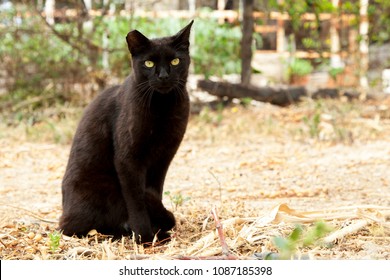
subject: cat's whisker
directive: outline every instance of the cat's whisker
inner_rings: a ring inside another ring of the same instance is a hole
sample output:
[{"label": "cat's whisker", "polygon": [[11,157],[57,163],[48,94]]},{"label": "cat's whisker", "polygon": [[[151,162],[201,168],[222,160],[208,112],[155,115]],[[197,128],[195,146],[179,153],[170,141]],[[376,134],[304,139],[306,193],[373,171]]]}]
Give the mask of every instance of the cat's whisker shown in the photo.
[{"label": "cat's whisker", "polygon": [[148,110],[150,111],[152,101],[154,92],[154,90],[150,88],[149,89],[147,92],[146,101],[145,99],[145,104]]},{"label": "cat's whisker", "polygon": [[179,87],[177,87],[175,91],[175,95],[179,102],[183,101],[184,96],[184,92],[183,89],[182,89]]},{"label": "cat's whisker", "polygon": [[148,105],[147,107],[147,101],[150,90],[150,88],[145,88],[142,92],[142,94],[138,96],[138,102],[142,108],[147,109]]},{"label": "cat's whisker", "polygon": [[176,86],[175,95],[178,96],[179,100],[182,101],[183,101],[184,97],[187,93],[186,92],[186,81],[181,79],[180,78],[177,82],[178,86]]},{"label": "cat's whisker", "polygon": [[138,93],[137,98],[139,104],[145,109],[147,109],[148,110],[144,113],[149,113],[154,91],[150,86],[148,81],[138,84],[136,87]]},{"label": "cat's whisker", "polygon": [[135,88],[137,92],[141,92],[144,91],[144,90],[149,88],[149,81],[144,81],[146,82],[142,82],[135,86]]},{"label": "cat's whisker", "polygon": [[141,92],[140,93],[146,89],[150,88],[149,86],[149,82],[147,81],[148,82],[144,82],[139,84],[135,87],[137,92]]}]

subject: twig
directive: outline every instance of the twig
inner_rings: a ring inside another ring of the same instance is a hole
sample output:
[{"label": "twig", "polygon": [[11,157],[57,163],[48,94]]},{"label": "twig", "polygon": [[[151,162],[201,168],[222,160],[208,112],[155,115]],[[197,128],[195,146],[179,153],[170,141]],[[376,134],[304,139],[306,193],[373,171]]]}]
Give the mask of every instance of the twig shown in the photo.
[{"label": "twig", "polygon": [[217,182],[219,187],[220,199],[221,202],[222,200],[222,187],[220,182],[213,172],[212,173],[211,169],[208,169],[208,171],[214,178]]},{"label": "twig", "polygon": [[[64,42],[84,55],[88,56],[92,49],[98,52],[106,51],[110,52],[114,52],[122,50],[121,48],[103,48],[93,43],[91,39],[80,38],[76,38],[77,42],[73,40],[72,35],[60,32],[55,28],[55,26],[50,24],[38,9],[35,5],[32,5],[36,14],[38,15],[47,27],[55,36]],[[103,11],[100,23],[102,20],[105,14],[106,15],[109,8],[109,4]],[[93,31],[97,30],[95,26]],[[26,1],[25,3],[27,6],[28,4]],[[88,48],[84,48],[85,45]],[[111,3],[111,1],[108,2]]]},{"label": "twig", "polygon": [[[70,35],[66,35],[59,32],[50,24],[48,23],[46,19],[41,13],[35,5],[32,5],[35,12],[41,19],[45,24],[52,32],[54,35],[65,43],[69,45],[74,49],[78,50],[81,53],[86,54],[85,50],[84,50],[78,45],[73,42],[70,41]],[[25,3],[25,4],[29,5],[26,3]]]},{"label": "twig", "polygon": [[344,238],[347,235],[352,234],[357,232],[361,229],[363,228],[371,222],[367,220],[356,220],[358,221],[353,221],[350,226],[345,227],[342,229],[337,231],[330,235],[325,238],[324,239],[323,241],[327,244],[333,243],[338,239]]},{"label": "twig", "polygon": [[13,208],[19,210],[25,211],[26,212],[31,216],[43,222],[50,223],[57,223],[57,221],[49,220],[43,218],[31,211],[20,207],[7,204],[1,203],[0,204],[0,205]]},{"label": "twig", "polygon": [[[172,256],[153,254],[155,255],[141,254],[134,254],[129,256],[129,259],[134,260],[158,259],[162,259],[181,260],[231,260],[238,259],[238,258],[232,255],[226,256],[225,255],[221,256],[190,256],[176,255]],[[254,258],[245,257],[241,259],[252,259]]]},{"label": "twig", "polygon": [[6,249],[7,247],[7,246],[0,238],[0,242]]},{"label": "twig", "polygon": [[[239,259],[235,256],[231,254],[228,255],[218,256],[210,256],[206,257],[199,256],[201,257],[191,256],[178,256],[173,259],[184,260],[235,260]],[[254,259],[252,258],[243,258],[246,259]]]},{"label": "twig", "polygon": [[229,259],[237,259],[237,257],[230,253],[228,246],[226,242],[225,237],[223,231],[223,226],[218,217],[217,211],[215,206],[214,206],[211,211],[213,217],[215,221],[216,227],[220,241],[222,249],[222,254]]}]

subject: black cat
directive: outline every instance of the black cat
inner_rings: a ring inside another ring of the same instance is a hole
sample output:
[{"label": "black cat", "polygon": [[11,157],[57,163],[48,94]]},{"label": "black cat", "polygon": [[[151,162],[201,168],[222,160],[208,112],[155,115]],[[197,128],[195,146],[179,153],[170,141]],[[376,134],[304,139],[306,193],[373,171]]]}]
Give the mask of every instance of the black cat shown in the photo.
[{"label": "black cat", "polygon": [[66,171],[62,183],[63,213],[60,219],[59,227],[65,235],[85,236],[90,230],[95,229],[99,232],[117,237],[135,234],[137,242],[151,242],[156,234],[161,239],[168,236],[167,232],[175,226],[175,217],[162,204],[163,185],[168,168],[183,138],[187,125],[189,114],[189,98],[186,89],[186,84],[190,62],[189,49],[189,41],[190,31],[193,20],[187,26],[174,36],[150,40],[136,30],[129,33],[126,38],[129,50],[132,56],[133,70],[122,85],[110,88],[102,92],[86,109],[75,134]]}]

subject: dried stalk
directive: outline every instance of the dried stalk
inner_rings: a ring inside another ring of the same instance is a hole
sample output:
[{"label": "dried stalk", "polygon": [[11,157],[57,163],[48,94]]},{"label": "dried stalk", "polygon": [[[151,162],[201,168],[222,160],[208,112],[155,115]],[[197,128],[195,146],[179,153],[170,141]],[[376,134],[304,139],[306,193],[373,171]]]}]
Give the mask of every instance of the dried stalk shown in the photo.
[{"label": "dried stalk", "polygon": [[216,227],[220,241],[222,249],[222,254],[228,258],[226,259],[237,259],[237,257],[235,255],[231,254],[227,244],[225,238],[223,231],[223,226],[218,217],[217,210],[215,206],[214,206],[211,211],[213,218],[214,218]]}]

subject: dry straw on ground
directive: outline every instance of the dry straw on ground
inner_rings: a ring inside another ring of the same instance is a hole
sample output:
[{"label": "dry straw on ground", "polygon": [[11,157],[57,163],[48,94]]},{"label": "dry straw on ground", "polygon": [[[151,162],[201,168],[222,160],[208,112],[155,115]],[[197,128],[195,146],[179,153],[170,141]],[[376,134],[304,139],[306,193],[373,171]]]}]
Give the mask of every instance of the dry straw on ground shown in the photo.
[{"label": "dry straw on ground", "polygon": [[[280,204],[264,215],[258,217],[232,218],[222,221],[218,218],[217,209],[213,207],[208,218],[203,224],[211,223],[209,231],[205,229],[197,236],[179,236],[180,232],[175,232],[171,241],[162,245],[157,243],[150,247],[145,247],[134,243],[131,238],[124,238],[118,241],[112,241],[110,237],[101,235],[93,230],[83,239],[62,236],[58,248],[51,248],[50,233],[54,228],[50,226],[42,227],[41,223],[28,226],[21,224],[14,224],[3,227],[7,232],[0,235],[0,239],[2,247],[2,259],[148,259],[255,259],[257,253],[275,251],[271,241],[274,236],[282,235],[292,230],[292,225],[297,224],[307,225],[319,220],[326,221],[337,229],[320,241],[322,245],[316,248],[303,248],[298,254],[308,253],[311,259],[323,258],[322,253],[338,244],[349,240],[360,239],[361,242],[370,240],[381,243],[384,247],[383,256],[389,258],[385,251],[389,246],[390,223],[385,221],[390,217],[390,207],[380,207],[373,205],[362,205],[350,207],[341,207],[317,211],[298,211],[291,208],[286,204]],[[187,232],[186,225],[179,231]],[[373,236],[367,236],[367,231],[371,231]],[[41,220],[44,224],[49,222]],[[214,225],[212,219],[216,220]]]}]

